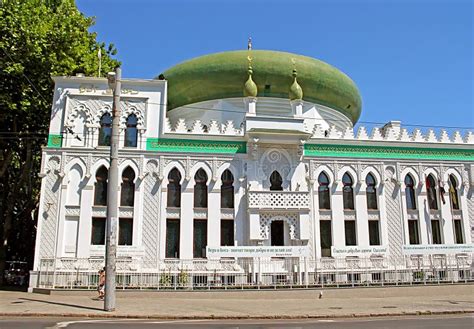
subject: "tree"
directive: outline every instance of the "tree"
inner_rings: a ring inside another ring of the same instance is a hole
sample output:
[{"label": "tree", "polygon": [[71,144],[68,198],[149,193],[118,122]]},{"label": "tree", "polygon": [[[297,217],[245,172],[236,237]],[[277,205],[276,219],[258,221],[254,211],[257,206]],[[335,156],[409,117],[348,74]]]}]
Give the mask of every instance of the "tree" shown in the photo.
[{"label": "tree", "polygon": [[83,15],[77,8],[73,0],[2,0],[0,4],[0,174],[0,285],[3,280],[5,261],[12,258],[28,261],[31,267],[33,257],[40,184],[39,174],[42,148],[46,144],[54,85],[51,76],[72,75],[79,72],[89,75],[98,75],[98,50],[102,52],[102,72],[112,71],[120,63],[111,57],[116,54],[115,46],[97,42],[96,34],[88,31],[94,23],[94,19]]}]

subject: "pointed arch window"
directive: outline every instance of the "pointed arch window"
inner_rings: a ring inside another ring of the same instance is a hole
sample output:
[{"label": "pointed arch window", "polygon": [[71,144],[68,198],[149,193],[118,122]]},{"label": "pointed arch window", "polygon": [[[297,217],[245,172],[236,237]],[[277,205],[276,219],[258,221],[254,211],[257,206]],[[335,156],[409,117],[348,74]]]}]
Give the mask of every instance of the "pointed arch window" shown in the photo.
[{"label": "pointed arch window", "polygon": [[405,178],[405,193],[406,199],[407,209],[412,210],[413,210],[417,209],[415,196],[414,181],[414,180],[410,174],[407,174]]},{"label": "pointed arch window", "polygon": [[181,187],[180,183],[181,179],[181,175],[178,169],[177,168],[173,168],[170,172],[168,176],[167,195],[167,207],[173,207],[178,208],[180,207],[181,193]]},{"label": "pointed arch window", "polygon": [[137,117],[135,114],[130,114],[132,115],[129,115],[126,121],[125,140],[125,147],[137,147],[137,135],[138,137],[137,122],[138,122]]},{"label": "pointed arch window", "polygon": [[378,209],[377,201],[376,182],[375,178],[374,177],[371,173],[369,173],[366,178],[366,188],[367,208],[370,210],[374,210]]},{"label": "pointed arch window", "polygon": [[318,189],[319,209],[330,209],[330,202],[329,179],[327,175],[323,172],[321,172],[318,178],[318,185],[319,183]]},{"label": "pointed arch window", "polygon": [[449,177],[448,183],[449,185],[449,194],[450,198],[451,206],[453,210],[459,210],[460,208],[458,193],[456,188],[457,186],[457,182],[455,176],[451,174]]},{"label": "pointed arch window", "polygon": [[120,205],[123,206],[133,207],[134,205],[135,182],[134,184],[135,177],[135,173],[134,170],[130,167],[128,167],[123,171],[122,175],[121,194],[121,200]]},{"label": "pointed arch window", "polygon": [[112,118],[110,114],[108,113],[104,113],[106,114],[103,114],[100,120],[99,139],[99,146],[110,146],[111,137],[112,129]]},{"label": "pointed arch window", "polygon": [[343,186],[343,201],[344,209],[349,210],[354,210],[354,206],[353,185],[353,180],[351,176],[347,173],[346,172],[343,176],[342,180]]},{"label": "pointed arch window", "polygon": [[230,170],[226,169],[223,173],[221,177],[222,184],[221,187],[221,208],[234,208],[234,188],[233,184],[234,182],[234,178]]},{"label": "pointed arch window", "polygon": [[96,175],[96,180],[94,188],[94,205],[105,206],[107,203],[107,189],[108,175],[108,171],[106,167],[102,166],[97,170]]},{"label": "pointed arch window", "polygon": [[431,174],[427,177],[426,182],[426,186],[428,203],[429,209],[434,210],[438,210],[438,206],[436,190],[436,183],[434,178]]},{"label": "pointed arch window", "polygon": [[278,171],[273,171],[271,175],[270,176],[270,184],[271,182],[270,190],[273,191],[282,191],[283,189],[282,185],[283,181],[281,176]]},{"label": "pointed arch window", "polygon": [[194,191],[194,207],[197,208],[206,208],[208,207],[207,184],[208,177],[206,173],[203,169],[199,169],[196,173],[194,178],[195,182]]}]

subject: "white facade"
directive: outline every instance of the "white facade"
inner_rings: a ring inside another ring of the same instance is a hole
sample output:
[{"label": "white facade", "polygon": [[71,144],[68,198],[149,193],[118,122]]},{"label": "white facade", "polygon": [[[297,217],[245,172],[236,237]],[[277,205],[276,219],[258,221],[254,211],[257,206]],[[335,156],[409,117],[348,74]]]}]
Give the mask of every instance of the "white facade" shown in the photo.
[{"label": "white facade", "polygon": [[[355,225],[355,250],[371,247],[368,227],[378,227],[378,245],[384,256],[404,257],[404,246],[410,245],[410,220],[416,220],[420,245],[434,245],[432,222],[440,226],[441,243],[446,246],[472,244],[474,237],[474,136],[471,131],[463,137],[457,132],[450,136],[444,131],[438,136],[431,129],[426,135],[417,130],[410,134],[395,121],[369,132],[362,126],[355,132],[349,119],[328,107],[312,103],[273,98],[236,98],[201,102],[166,112],[166,80],[123,80],[122,85],[121,114],[121,144],[119,166],[119,177],[128,166],[134,171],[134,191],[133,206],[120,206],[119,217],[131,219],[131,245],[118,245],[118,258],[127,259],[127,270],[142,272],[160,271],[173,258],[167,257],[167,219],[177,219],[179,224],[179,261],[194,259],[195,220],[207,220],[207,247],[221,246],[221,220],[234,220],[233,246],[272,246],[278,238],[287,246],[306,246],[308,251],[307,262],[323,259],[320,222],[329,221],[331,246],[334,250],[348,247],[346,234]],[[54,269],[65,269],[72,260],[89,260],[81,269],[93,270],[103,262],[105,245],[92,244],[93,218],[105,218],[106,206],[94,204],[97,172],[101,166],[108,167],[109,147],[99,145],[100,119],[112,107],[112,95],[105,78],[59,77],[56,82],[48,145],[43,151],[41,196],[34,270],[39,271],[43,261],[55,258]],[[175,167],[181,176],[181,207],[168,207],[168,176]],[[207,176],[207,208],[194,208],[195,174],[202,168]],[[221,208],[221,176],[227,168],[233,175],[234,208]],[[131,113],[137,117],[137,147],[125,147],[126,122]],[[318,177],[322,172],[329,178],[329,207],[320,210]],[[347,172],[351,176],[354,199],[354,209],[344,209],[343,177]],[[376,209],[368,209],[366,187],[368,173],[375,177]],[[436,183],[437,211],[429,208],[426,179],[431,174]],[[405,180],[408,173],[414,181],[416,209],[408,209]],[[449,191],[451,174],[457,184],[453,186],[458,196],[459,209],[453,209]],[[270,190],[270,177],[275,170],[282,178],[282,190]],[[283,230],[272,242],[272,225],[281,221]],[[460,221],[462,227],[456,231],[454,220]],[[440,186],[446,189],[443,204]]]}]

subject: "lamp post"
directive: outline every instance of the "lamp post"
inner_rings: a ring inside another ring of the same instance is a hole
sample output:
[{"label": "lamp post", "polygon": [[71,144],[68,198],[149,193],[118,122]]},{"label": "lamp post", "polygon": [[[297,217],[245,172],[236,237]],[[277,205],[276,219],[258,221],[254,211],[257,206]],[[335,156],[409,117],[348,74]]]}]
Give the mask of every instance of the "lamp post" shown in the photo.
[{"label": "lamp post", "polygon": [[107,195],[107,207],[106,212],[107,216],[106,223],[106,253],[105,257],[106,271],[105,290],[104,311],[115,311],[116,297],[116,262],[117,240],[118,204],[118,195],[117,191],[118,183],[118,158],[119,136],[120,104],[121,82],[121,68],[117,67],[115,72],[110,72],[107,77],[109,86],[113,91],[112,122],[110,154],[110,166],[108,174]]}]

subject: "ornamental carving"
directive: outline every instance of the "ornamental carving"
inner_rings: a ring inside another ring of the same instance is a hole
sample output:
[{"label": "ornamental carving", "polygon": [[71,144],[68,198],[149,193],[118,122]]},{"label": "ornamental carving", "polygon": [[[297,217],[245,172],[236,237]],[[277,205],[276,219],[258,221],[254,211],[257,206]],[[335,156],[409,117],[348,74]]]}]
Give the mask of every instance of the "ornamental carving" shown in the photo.
[{"label": "ornamental carving", "polygon": [[269,239],[271,222],[275,220],[281,220],[285,221],[288,225],[289,229],[289,235],[291,240],[298,239],[299,235],[297,223],[298,219],[298,214],[294,213],[287,213],[281,212],[283,213],[264,213],[260,214],[260,235],[261,239]]}]

